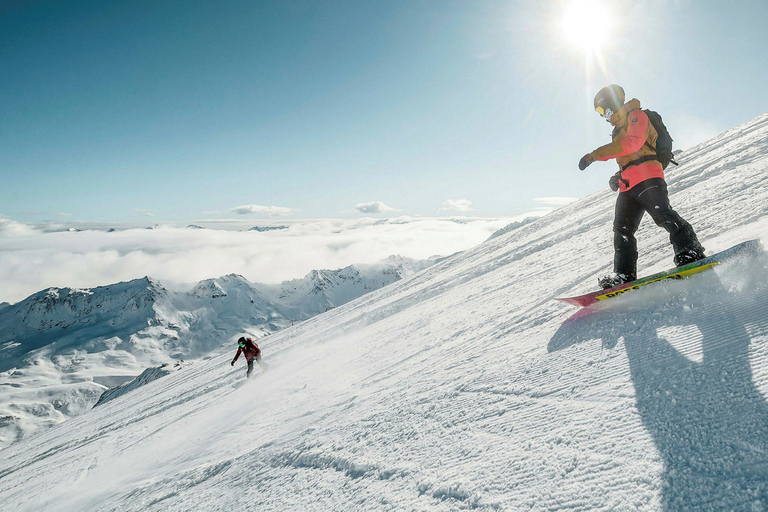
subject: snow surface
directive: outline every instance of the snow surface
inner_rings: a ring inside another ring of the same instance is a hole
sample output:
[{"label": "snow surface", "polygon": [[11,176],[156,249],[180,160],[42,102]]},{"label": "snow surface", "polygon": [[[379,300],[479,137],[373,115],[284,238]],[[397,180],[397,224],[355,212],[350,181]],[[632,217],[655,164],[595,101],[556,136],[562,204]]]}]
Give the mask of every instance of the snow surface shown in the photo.
[{"label": "snow surface", "polygon": [[129,381],[114,387],[108,389],[102,393],[94,407],[101,405],[109,401],[124,395],[138,388],[190,365],[190,362],[178,361],[173,364],[165,363],[158,367],[149,368],[143,371],[140,375]]},{"label": "snow surface", "polygon": [[[228,353],[167,376],[0,452],[0,496],[9,510],[456,510],[472,508],[499,510],[765,510],[768,505],[768,257],[762,253],[733,261],[687,280],[659,283],[583,311],[552,300],[593,289],[598,275],[611,269],[613,194],[605,190],[441,262],[413,276],[263,339],[264,358],[273,368],[241,387],[234,387],[244,376],[243,367],[230,368]],[[768,238],[768,114],[680,155],[681,167],[668,170],[672,204],[695,227],[709,254],[751,238]],[[643,274],[670,267],[672,255],[665,233],[646,218],[639,234]]]},{"label": "snow surface", "polygon": [[[238,336],[247,335],[259,338],[321,313],[402,278],[433,264],[435,260],[416,260],[394,256],[376,264],[351,266],[337,270],[315,270],[303,278],[272,285],[251,283],[241,276],[233,275],[202,281],[187,293],[170,291],[150,277],[91,289],[48,289],[35,294],[15,305],[0,308],[0,449],[38,430],[58,423],[91,409],[109,387],[125,384],[103,398],[118,396],[174,370],[189,366],[179,364],[179,360],[189,361],[232,349]],[[148,373],[131,380],[150,366]]]}]

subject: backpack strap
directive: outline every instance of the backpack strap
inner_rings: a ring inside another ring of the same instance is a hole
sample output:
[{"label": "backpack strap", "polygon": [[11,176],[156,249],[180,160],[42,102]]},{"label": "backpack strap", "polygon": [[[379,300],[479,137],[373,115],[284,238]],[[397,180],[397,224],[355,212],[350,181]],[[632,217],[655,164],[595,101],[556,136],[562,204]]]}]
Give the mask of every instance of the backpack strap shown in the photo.
[{"label": "backpack strap", "polygon": [[623,169],[616,173],[616,174],[619,180],[629,189],[630,183],[628,180],[624,179],[622,173],[624,169]]},{"label": "backpack strap", "polygon": [[654,154],[655,155],[647,155],[633,161],[627,163],[621,168],[621,172],[625,171],[629,167],[643,163],[649,161],[658,161],[658,155]]},{"label": "backpack strap", "polygon": [[[657,147],[652,146],[646,139],[645,145],[648,146],[658,157],[658,152],[656,148]],[[671,163],[677,166],[679,165],[674,159],[674,157],[670,157],[670,163]]]},{"label": "backpack strap", "polygon": [[[631,166],[638,165],[645,162],[654,160],[658,161],[659,157],[656,147],[652,145],[646,140],[643,146],[646,146],[654,152],[654,155],[646,155],[628,163],[621,167],[620,173],[624,171]],[[620,130],[625,127],[620,127],[616,126],[612,135],[612,138],[616,136]],[[677,166],[679,164],[673,159],[675,158],[670,158],[670,162]],[[649,123],[651,122],[649,117]]]}]

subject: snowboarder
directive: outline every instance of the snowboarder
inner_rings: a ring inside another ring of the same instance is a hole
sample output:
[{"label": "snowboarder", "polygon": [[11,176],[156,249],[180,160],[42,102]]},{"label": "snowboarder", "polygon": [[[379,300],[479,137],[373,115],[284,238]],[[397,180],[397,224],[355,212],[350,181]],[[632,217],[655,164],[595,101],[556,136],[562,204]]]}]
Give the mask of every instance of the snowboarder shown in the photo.
[{"label": "snowboarder", "polygon": [[699,242],[691,225],[671,208],[662,165],[655,149],[658,133],[647,115],[641,108],[639,100],[633,99],[626,103],[624,91],[620,86],[613,84],[601,89],[594,98],[594,109],[613,126],[612,142],[585,155],[579,162],[579,169],[583,170],[596,160],[605,161],[615,158],[620,169],[609,181],[611,188],[619,191],[613,224],[614,238],[614,272],[599,279],[599,285],[604,289],[637,280],[637,243],[634,236],[645,212],[649,213],[656,224],[667,230],[675,253],[674,262],[677,267],[705,258],[704,249]]},{"label": "snowboarder", "polygon": [[240,337],[238,341],[238,349],[236,354],[230,365],[233,366],[242,352],[247,362],[247,378],[250,378],[253,368],[253,364],[254,358],[264,372],[270,367],[262,361],[261,355],[261,351],[257,344],[249,337]]}]

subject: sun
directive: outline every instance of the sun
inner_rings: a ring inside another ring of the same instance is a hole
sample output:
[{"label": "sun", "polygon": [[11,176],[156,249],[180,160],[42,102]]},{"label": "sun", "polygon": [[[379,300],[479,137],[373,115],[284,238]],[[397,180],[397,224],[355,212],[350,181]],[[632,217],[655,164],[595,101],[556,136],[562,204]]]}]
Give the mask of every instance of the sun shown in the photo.
[{"label": "sun", "polygon": [[611,31],[612,23],[608,11],[600,2],[593,0],[570,0],[566,6],[561,21],[562,33],[568,41],[586,51],[599,52],[604,44],[609,38]]}]

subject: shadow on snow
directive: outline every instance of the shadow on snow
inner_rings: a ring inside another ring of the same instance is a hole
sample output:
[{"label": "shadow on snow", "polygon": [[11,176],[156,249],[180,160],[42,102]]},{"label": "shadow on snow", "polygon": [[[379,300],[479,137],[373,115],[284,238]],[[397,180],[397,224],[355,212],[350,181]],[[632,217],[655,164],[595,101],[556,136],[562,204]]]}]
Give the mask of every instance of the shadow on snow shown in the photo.
[{"label": "shadow on snow", "polygon": [[[750,266],[723,279],[732,288],[727,291],[714,271],[695,279],[657,289],[649,295],[640,295],[599,308],[582,309],[563,323],[550,342],[549,351],[561,350],[576,343],[599,339],[605,348],[613,348],[623,339],[636,398],[636,407],[664,462],[661,502],[665,510],[713,508],[719,510],[758,509],[768,506],[768,404],[754,384],[750,358],[750,343],[765,353],[764,343],[768,340],[768,272],[762,256],[760,266],[752,258]],[[690,359],[684,355],[694,349],[701,356]]]}]

